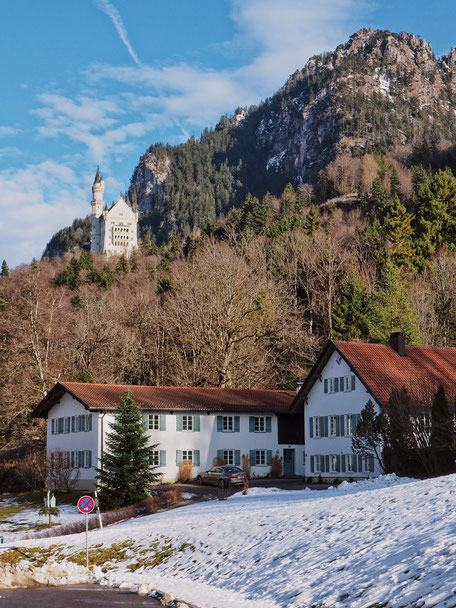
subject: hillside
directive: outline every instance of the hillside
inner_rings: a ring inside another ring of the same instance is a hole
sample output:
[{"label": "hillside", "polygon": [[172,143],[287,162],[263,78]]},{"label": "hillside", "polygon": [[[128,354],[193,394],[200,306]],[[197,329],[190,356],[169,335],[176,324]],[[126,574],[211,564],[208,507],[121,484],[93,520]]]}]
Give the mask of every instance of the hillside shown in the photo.
[{"label": "hillside", "polygon": [[[144,593],[160,589],[202,608],[313,608],[424,607],[454,608],[454,572],[456,512],[453,506],[456,487],[456,475],[423,481],[390,476],[351,484],[345,482],[336,489],[288,491],[257,488],[249,490],[249,495],[236,494],[227,501],[195,504],[184,508],[148,516],[89,533],[92,559],[96,558],[106,571],[97,570],[99,582],[129,588]],[[64,558],[78,560],[85,545],[85,534],[23,542],[28,552],[31,546],[54,547],[61,565]]]},{"label": "hillside", "polygon": [[275,195],[281,192],[289,181],[296,186],[306,183],[315,184],[320,172],[341,155],[357,158],[372,152],[385,154],[402,149],[404,155],[420,161],[424,148],[436,148],[438,143],[452,141],[456,133],[455,96],[453,89],[456,81],[456,48],[446,57],[436,60],[430,44],[412,34],[363,29],[353,34],[347,43],[339,46],[334,52],[315,56],[293,74],[279,91],[257,106],[236,110],[232,117],[223,117],[214,129],[206,129],[199,141],[194,138],[179,146],[152,145],[142,157],[133,174],[130,189],[130,198],[137,202],[143,215],[142,227],[150,226],[158,241],[168,240],[173,234],[186,235],[207,222],[225,216],[230,208],[239,206],[249,192],[260,197],[268,191]]}]

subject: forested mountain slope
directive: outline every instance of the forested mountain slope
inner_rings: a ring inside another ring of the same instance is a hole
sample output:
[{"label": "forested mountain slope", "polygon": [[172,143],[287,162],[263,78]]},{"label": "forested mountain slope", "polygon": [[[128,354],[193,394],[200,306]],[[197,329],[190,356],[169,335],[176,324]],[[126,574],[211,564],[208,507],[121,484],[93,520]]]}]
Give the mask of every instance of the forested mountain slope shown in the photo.
[{"label": "forested mountain slope", "polygon": [[133,174],[129,197],[137,203],[143,215],[142,227],[150,226],[158,241],[168,240],[173,234],[184,235],[227,213],[230,208],[240,206],[248,193],[261,197],[268,191],[276,195],[290,182],[295,186],[307,183],[316,184],[320,171],[341,155],[356,159],[372,152],[387,154],[402,148],[405,156],[420,155],[423,147],[435,147],[440,142],[451,142],[456,134],[455,99],[456,69],[456,48],[446,57],[436,60],[430,44],[412,34],[362,29],[334,51],[313,57],[292,75],[281,89],[256,107],[237,109],[232,117],[223,117],[214,129],[206,129],[199,141],[194,138],[178,146],[152,145],[141,159]]}]

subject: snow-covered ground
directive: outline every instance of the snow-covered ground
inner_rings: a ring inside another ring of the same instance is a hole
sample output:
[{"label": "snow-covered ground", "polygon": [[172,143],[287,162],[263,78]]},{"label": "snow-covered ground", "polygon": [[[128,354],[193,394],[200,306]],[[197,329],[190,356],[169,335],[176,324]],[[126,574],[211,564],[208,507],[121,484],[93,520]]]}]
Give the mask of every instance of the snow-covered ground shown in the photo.
[{"label": "snow-covered ground", "polygon": [[[48,518],[39,514],[39,510],[36,505],[19,500],[13,496],[0,496],[0,535],[4,537],[4,542],[9,542],[20,535],[27,534],[34,531],[35,526],[47,524]],[[80,520],[81,516],[74,505],[60,502],[57,505],[61,512],[59,517],[53,516],[51,521],[55,524],[66,524],[71,522]],[[12,507],[12,512],[3,513],[3,507]]]},{"label": "snow-covered ground", "polygon": [[[365,608],[369,606],[447,608],[456,607],[456,475],[419,481],[388,476],[374,480],[342,485],[325,491],[284,491],[272,488],[254,488],[245,496],[238,494],[225,501],[206,502],[136,519],[89,533],[90,545],[100,551],[117,543],[115,554],[106,571],[96,570],[100,583],[133,587],[144,593],[154,589],[160,589],[203,608],[285,608],[336,607]],[[47,547],[58,544],[59,559],[81,551],[85,542],[85,535],[73,535],[68,537],[25,542],[20,545]],[[153,568],[152,563],[158,551],[165,557]]]}]

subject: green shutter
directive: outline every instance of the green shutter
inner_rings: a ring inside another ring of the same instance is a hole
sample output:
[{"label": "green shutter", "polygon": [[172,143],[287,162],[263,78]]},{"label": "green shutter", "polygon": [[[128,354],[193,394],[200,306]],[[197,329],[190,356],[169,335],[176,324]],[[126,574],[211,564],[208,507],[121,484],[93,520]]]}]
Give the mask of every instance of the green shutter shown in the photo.
[{"label": "green shutter", "polygon": [[337,377],[335,378],[334,379],[334,392],[338,392],[339,390],[339,378]]},{"label": "green shutter", "polygon": [[238,416],[234,416],[234,432],[240,432],[240,417]]},{"label": "green shutter", "polygon": [[224,450],[217,450],[217,457],[220,461],[224,459],[223,456],[224,458]]},{"label": "green shutter", "polygon": [[329,472],[329,455],[327,455],[323,458],[325,458],[325,472]]},{"label": "green shutter", "polygon": [[323,423],[323,427],[324,431],[323,433],[323,437],[328,437],[328,418],[329,417],[326,416],[322,417]]},{"label": "green shutter", "polygon": [[256,464],[256,451],[254,450],[250,450],[249,455],[250,453],[250,464],[251,466],[255,466]]},{"label": "green shutter", "polygon": [[310,459],[310,467],[312,474],[315,471],[314,458],[313,454]]},{"label": "green shutter", "polygon": [[249,432],[255,432],[255,417],[253,416],[249,416]]},{"label": "green shutter", "polygon": [[223,417],[221,416],[217,416],[217,432],[223,432]]},{"label": "green shutter", "polygon": [[341,459],[340,455],[337,455],[336,458],[336,472],[340,472],[341,470]]},{"label": "green shutter", "polygon": [[162,466],[166,466],[166,450],[160,450],[159,453],[159,466],[164,467]]},{"label": "green shutter", "polygon": [[328,393],[328,380],[326,379],[324,379],[324,393]]},{"label": "green shutter", "polygon": [[176,431],[181,432],[183,429],[183,416],[181,415],[176,415]]},{"label": "green shutter", "polygon": [[340,436],[340,421],[339,416],[336,416],[336,436]]},{"label": "green shutter", "polygon": [[313,417],[309,417],[309,434],[310,438],[313,438]]},{"label": "green shutter", "polygon": [[166,415],[160,415],[159,420],[159,430],[162,431],[166,431]]},{"label": "green shutter", "polygon": [[272,417],[268,416],[266,418],[266,432],[270,433],[272,429],[271,430],[272,425],[271,422],[271,418]]},{"label": "green shutter", "polygon": [[176,465],[179,466],[180,466],[182,462],[182,458],[183,454],[182,455],[182,450],[176,450]]},{"label": "green shutter", "polygon": [[92,466],[92,451],[90,450],[91,451],[87,451],[86,467],[89,468]]},{"label": "green shutter", "polygon": [[200,450],[193,450],[193,464],[198,467],[200,466]]},{"label": "green shutter", "polygon": [[51,421],[51,434],[55,434],[55,420],[54,417]]},{"label": "green shutter", "polygon": [[341,392],[344,392],[344,377],[340,377],[339,380],[339,387]]},{"label": "green shutter", "polygon": [[357,457],[356,455],[352,455],[353,457],[352,464],[353,462],[353,472],[357,472],[358,471],[357,462]]},{"label": "green shutter", "polygon": [[272,464],[272,450],[267,450],[267,459],[266,461],[268,466],[271,466]]},{"label": "green shutter", "polygon": [[240,454],[240,450],[235,450],[234,453],[234,460],[235,466],[240,466],[241,458]]},{"label": "green shutter", "polygon": [[355,377],[353,374],[351,377],[351,390],[353,391],[355,390],[356,382]]},{"label": "green shutter", "polygon": [[200,415],[194,415],[193,418],[193,431],[196,432],[200,432]]},{"label": "green shutter", "polygon": [[71,419],[71,432],[75,432],[75,416],[72,416]]},{"label": "green shutter", "polygon": [[344,415],[340,415],[339,418],[339,422],[340,436],[345,436],[345,419]]},{"label": "green shutter", "polygon": [[341,458],[342,472],[346,472],[346,456],[344,455],[342,455]]}]

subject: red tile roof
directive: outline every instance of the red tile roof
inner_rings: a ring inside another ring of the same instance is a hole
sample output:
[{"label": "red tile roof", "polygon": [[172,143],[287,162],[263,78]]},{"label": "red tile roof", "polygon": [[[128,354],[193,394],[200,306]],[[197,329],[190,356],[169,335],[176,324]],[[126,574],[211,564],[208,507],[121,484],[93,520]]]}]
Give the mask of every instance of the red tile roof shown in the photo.
[{"label": "red tile roof", "polygon": [[295,395],[294,391],[274,390],[211,388],[179,387],[165,387],[126,385],[93,384],[70,382],[57,383],[37,407],[34,412],[34,416],[45,416],[51,407],[57,403],[65,392],[68,392],[87,407],[91,409],[115,409],[124,395],[129,389],[134,400],[140,404],[142,409],[151,410],[183,410],[225,412],[287,412]]},{"label": "red tile roof", "polygon": [[412,398],[421,403],[430,403],[440,383],[443,387],[449,403],[454,403],[456,395],[456,348],[427,346],[405,346],[405,356],[400,356],[391,346],[380,344],[372,344],[337,341],[332,343],[349,363],[352,368],[372,392],[381,405],[386,405],[388,401],[393,388],[401,389],[404,385]]}]

